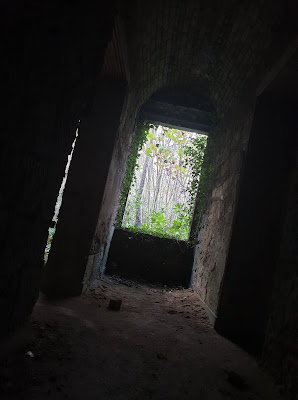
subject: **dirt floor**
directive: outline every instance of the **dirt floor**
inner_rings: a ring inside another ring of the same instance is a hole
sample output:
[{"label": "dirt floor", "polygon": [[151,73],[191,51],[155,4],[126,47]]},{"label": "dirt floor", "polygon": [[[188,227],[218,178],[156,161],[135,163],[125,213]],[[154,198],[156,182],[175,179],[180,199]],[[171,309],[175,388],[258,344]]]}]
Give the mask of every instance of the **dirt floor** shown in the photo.
[{"label": "dirt floor", "polygon": [[[164,289],[106,277],[96,282],[89,292],[80,297],[50,302],[41,296],[32,314],[33,338],[28,345],[13,358],[2,362],[0,368],[0,399],[24,399],[28,400],[53,399],[139,400],[148,399],[173,400],[215,400],[219,399],[236,400],[271,400],[280,399],[277,390],[251,357],[235,345],[220,336],[212,329],[196,295],[192,290],[178,290]],[[108,310],[109,299],[122,299],[121,311]]]}]

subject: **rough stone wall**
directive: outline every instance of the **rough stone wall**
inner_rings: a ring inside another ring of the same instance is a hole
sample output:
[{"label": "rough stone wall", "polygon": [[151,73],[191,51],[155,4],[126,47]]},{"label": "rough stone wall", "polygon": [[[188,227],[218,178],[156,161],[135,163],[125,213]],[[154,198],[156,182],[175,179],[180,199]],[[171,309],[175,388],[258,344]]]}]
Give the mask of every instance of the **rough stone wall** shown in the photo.
[{"label": "rough stone wall", "polygon": [[123,106],[119,129],[115,142],[112,158],[107,178],[103,197],[94,236],[90,250],[84,280],[84,288],[88,287],[89,283],[99,274],[103,274],[105,270],[105,265],[108,255],[110,245],[114,230],[114,223],[118,209],[120,192],[121,187],[124,177],[126,168],[126,164],[133,133],[138,110],[140,102],[134,94],[128,92]]},{"label": "rough stone wall", "polygon": [[115,15],[113,23],[109,28],[110,33],[106,47],[102,66],[99,70],[93,97],[88,110],[82,117],[80,124],[79,134],[64,193],[63,200],[56,231],[52,244],[49,259],[46,266],[42,282],[42,290],[49,295],[71,295],[80,294],[83,288],[87,286],[90,281],[94,257],[98,258],[102,253],[103,243],[100,239],[103,229],[99,233],[96,229],[99,212],[106,217],[105,209],[101,205],[109,168],[123,108],[126,113],[124,102],[127,97],[127,83],[129,75],[126,56],[123,22],[119,15]]},{"label": "rough stone wall", "polygon": [[[260,82],[269,74],[268,69],[264,68],[265,63],[258,66],[242,94],[231,108],[229,113],[224,114],[214,132],[210,136],[213,147],[212,151],[215,155],[210,166],[213,171],[211,175],[211,189],[208,193],[210,197],[205,204],[199,228],[198,240],[193,271],[192,284],[198,291],[202,299],[211,310],[214,323],[216,318],[223,279],[230,242],[231,232],[238,193],[238,184],[250,134],[257,96],[257,92]],[[271,51],[266,55],[270,61],[282,58],[273,47]]]},{"label": "rough stone wall", "polygon": [[117,228],[114,233],[110,249],[106,267],[107,274],[115,275],[131,279],[145,280],[145,281],[164,286],[165,285],[172,287],[178,286],[188,288],[191,275],[193,256],[193,247],[187,242],[158,237],[146,234],[135,233],[125,229],[121,229]]},{"label": "rough stone wall", "polygon": [[83,118],[80,123],[79,132],[67,182],[63,196],[63,200],[49,257],[43,276],[42,290],[49,295],[75,295],[81,293],[86,264],[86,259],[94,233],[112,154],[125,94],[125,85],[120,81],[107,77],[99,79],[94,101],[91,112]]},{"label": "rough stone wall", "polygon": [[4,82],[1,89],[5,107],[2,120],[1,169],[2,173],[1,194],[1,257],[0,292],[1,334],[5,334],[23,323],[32,310],[38,294],[39,279],[43,261],[44,250],[56,200],[78,121],[88,107],[93,89],[95,76],[98,70],[104,49],[106,17],[99,23],[93,6],[82,13],[82,5],[79,1],[71,9],[65,4],[56,2],[5,2],[1,12],[1,28],[4,38],[2,51],[1,74]]},{"label": "rough stone wall", "polygon": [[202,84],[208,89],[211,100],[218,111],[222,112],[230,107],[239,96],[247,80],[264,61],[264,52],[279,35],[279,19],[283,17],[282,6],[277,4],[268,5],[258,1],[247,1],[236,3],[228,0],[224,4],[220,1],[191,1],[184,2],[163,0],[165,1],[138,2],[138,7],[132,17],[133,21],[128,25],[129,31],[133,37],[130,41],[132,74],[139,89],[143,102],[161,87],[178,85],[189,86],[189,91],[196,91]]},{"label": "rough stone wall", "polygon": [[[230,212],[216,201],[210,207],[225,216],[215,230],[216,234],[208,250],[210,257],[204,264],[213,268],[215,264],[221,265],[211,272],[204,273],[202,287],[208,282],[210,288],[214,286],[213,293],[202,295],[216,313],[217,300],[229,238],[229,232],[232,219],[236,192],[235,188],[240,167],[241,154],[247,142],[253,110],[250,97],[234,109],[235,113],[227,115],[228,110],[238,102],[248,81],[260,70],[264,73],[268,60],[267,53],[271,45],[282,42],[279,24],[283,17],[281,4],[274,4],[269,7],[265,3],[248,1],[237,4],[229,1],[224,4],[220,1],[206,2],[189,1],[185,2],[164,0],[149,2],[133,2],[133,7],[124,12],[123,17],[127,22],[128,51],[131,77],[127,106],[123,114],[123,119],[115,146],[96,232],[88,262],[88,270],[85,278],[87,283],[94,270],[95,276],[99,270],[103,271],[113,229],[120,189],[123,180],[127,155],[133,132],[134,119],[141,105],[160,88],[169,87],[181,87],[200,98],[200,90],[206,92],[218,115],[222,125],[218,127],[218,136],[222,137],[225,153],[218,156],[217,165],[219,176],[214,178],[214,198],[218,197],[217,192],[224,179],[220,174],[231,175],[225,183],[226,198],[233,203],[225,202]],[[209,228],[209,242],[207,232],[203,233],[207,245],[214,236]],[[230,161],[225,162],[225,157],[231,157],[230,143],[235,151]],[[219,166],[224,163],[225,171]],[[209,210],[204,218],[208,219]],[[218,152],[223,151],[219,145]]]},{"label": "rough stone wall", "polygon": [[[293,117],[288,102],[282,98],[263,94],[258,100],[255,112],[253,127],[244,161],[243,171],[239,185],[239,193],[233,228],[221,291],[218,315],[215,327],[219,332],[254,354],[260,355],[264,340],[276,263],[277,252],[282,224],[282,213],[289,170],[289,161],[292,157]],[[281,130],[283,135],[281,140]]]},{"label": "rough stone wall", "polygon": [[213,145],[214,158],[210,162],[209,166],[213,171],[210,177],[211,181],[211,189],[208,193],[209,195],[199,226],[198,235],[192,280],[192,286],[199,292],[201,299],[216,316],[221,284],[225,268],[227,254],[229,247],[232,225],[237,198],[237,191],[243,160],[243,155],[247,147],[253,117],[255,97],[250,93],[245,93],[244,100],[237,105],[219,124],[209,138],[207,146],[207,158],[208,156],[208,146]]},{"label": "rough stone wall", "polygon": [[[247,65],[247,70],[242,66],[242,73],[248,72],[240,80],[244,85],[241,90],[234,92],[233,78],[240,73],[241,59],[236,64],[232,54],[227,50],[232,59],[227,69],[231,69],[229,73],[224,73],[220,91],[221,97],[215,92],[213,104],[217,104],[219,119],[218,125],[210,133],[213,157],[210,165],[212,172],[210,176],[211,185],[208,192],[207,200],[204,205],[199,228],[192,282],[193,287],[198,291],[203,301],[209,310],[213,323],[216,318],[223,277],[225,272],[226,260],[229,248],[231,233],[238,193],[238,185],[246,149],[250,134],[257,95],[261,82],[270,74],[269,70],[276,61],[280,59],[290,41],[290,36],[282,36],[274,43],[274,27],[266,31],[266,23],[261,25],[265,32],[256,32],[253,40],[249,41],[251,47],[248,52],[253,49],[251,66]],[[250,18],[254,15],[259,26],[261,14],[250,14]],[[259,59],[260,50],[263,45],[263,58]],[[249,29],[240,37],[247,38]],[[258,43],[254,43],[259,34],[260,35]],[[214,81],[209,84],[214,88]],[[225,104],[220,104],[220,98]],[[237,87],[237,78],[234,83]],[[257,10],[252,4],[253,10]],[[207,144],[207,155],[209,150]],[[226,88],[230,89],[225,93]],[[225,107],[229,107],[228,111]]]}]

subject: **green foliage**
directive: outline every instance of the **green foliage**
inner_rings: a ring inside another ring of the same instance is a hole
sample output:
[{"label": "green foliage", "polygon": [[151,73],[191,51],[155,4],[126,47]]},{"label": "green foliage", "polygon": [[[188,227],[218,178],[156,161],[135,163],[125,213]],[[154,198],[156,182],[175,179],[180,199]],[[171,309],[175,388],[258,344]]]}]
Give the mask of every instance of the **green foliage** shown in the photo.
[{"label": "green foliage", "polygon": [[122,226],[133,226],[136,216],[136,212],[138,208],[138,206],[142,205],[142,202],[139,196],[139,191],[138,189],[134,189],[134,195],[129,196],[126,203],[125,208],[126,212],[128,210],[130,211],[125,213],[121,222],[122,222]]},{"label": "green foliage", "polygon": [[182,239],[187,239],[188,237],[190,221],[191,216],[187,207],[187,206],[178,203],[174,205],[174,211],[176,215],[175,219],[173,220],[172,225],[168,230],[171,235]]},{"label": "green foliage", "polygon": [[188,206],[192,209],[197,195],[200,176],[204,155],[205,148],[207,143],[207,136],[198,136],[192,139],[192,145],[184,148],[185,158],[185,167],[190,166],[191,174],[192,178],[189,182],[188,188],[187,189],[190,194],[190,198]]},{"label": "green foliage", "polygon": [[197,232],[200,218],[203,214],[207,199],[210,192],[211,185],[212,179],[212,175],[214,171],[214,160],[216,155],[217,149],[218,144],[215,143],[215,139],[213,135],[209,135],[208,140],[208,146],[206,149],[204,156],[204,161],[201,169],[200,178],[193,215],[192,224],[190,234],[190,241],[194,242],[196,239]]},{"label": "green foliage", "polygon": [[141,232],[155,235],[160,237],[173,238],[183,240],[187,240],[188,236],[189,226],[189,214],[186,206],[178,203],[174,205],[174,211],[176,216],[171,225],[164,214],[164,210],[158,211],[152,210],[149,215],[150,221],[148,224],[143,224],[136,228],[133,224],[129,225],[126,225],[126,228],[131,230],[134,232]]},{"label": "green foliage", "polygon": [[145,141],[146,143],[148,133],[150,128],[153,124],[147,121],[143,121],[138,123],[132,141],[128,157],[126,171],[120,194],[119,205],[118,211],[116,219],[116,226],[121,227],[123,217],[125,210],[128,194],[135,175],[135,171],[136,167],[138,167],[137,163],[139,155],[139,150],[141,150]]},{"label": "green foliage", "polygon": [[140,230],[143,231],[154,233],[158,235],[163,235],[167,234],[167,223],[168,221],[164,214],[164,210],[160,211],[154,211],[153,209],[149,215],[150,220],[150,224],[143,224],[139,226]]},{"label": "green foliage", "polygon": [[[193,218],[194,206],[198,192],[198,188],[205,148],[207,141],[207,136],[161,127],[157,128],[152,124],[146,122],[138,125],[131,147],[131,151],[128,160],[126,174],[121,192],[119,210],[115,226],[122,226],[136,232],[148,233],[163,237],[170,237],[188,241],[191,222]],[[147,169],[149,164],[154,166],[155,170],[151,170],[150,181],[154,178],[156,186],[151,186],[149,197],[143,196],[144,185]],[[135,173],[139,169],[138,158],[142,152],[141,165],[147,165],[138,176],[137,181]],[[167,186],[161,186],[160,180],[162,176],[166,181]],[[167,203],[169,195],[171,199],[171,205]],[[172,190],[168,190],[172,186],[171,182],[175,183]],[[176,193],[177,189],[181,194],[179,198]],[[133,186],[138,184],[138,190]],[[177,204],[172,204],[178,200]],[[154,129],[149,131],[150,127]],[[142,198],[145,202],[143,205]],[[138,227],[135,226],[141,223]]]}]

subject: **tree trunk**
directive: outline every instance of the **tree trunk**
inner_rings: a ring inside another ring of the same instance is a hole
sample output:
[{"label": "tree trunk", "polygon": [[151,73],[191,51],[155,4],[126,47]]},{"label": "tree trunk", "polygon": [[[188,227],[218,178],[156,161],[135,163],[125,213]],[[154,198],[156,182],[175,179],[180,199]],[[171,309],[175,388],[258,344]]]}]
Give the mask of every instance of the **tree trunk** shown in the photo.
[{"label": "tree trunk", "polygon": [[144,188],[147,172],[149,164],[149,158],[150,157],[146,156],[142,172],[140,183],[138,194],[136,198],[137,203],[136,212],[135,224],[133,224],[137,227],[141,225],[141,202]]}]

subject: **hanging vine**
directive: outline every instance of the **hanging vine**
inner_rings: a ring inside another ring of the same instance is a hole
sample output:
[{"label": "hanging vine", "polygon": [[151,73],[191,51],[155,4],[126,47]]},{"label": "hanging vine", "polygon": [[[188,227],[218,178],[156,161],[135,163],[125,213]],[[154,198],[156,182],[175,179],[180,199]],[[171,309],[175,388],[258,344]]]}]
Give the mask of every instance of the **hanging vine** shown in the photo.
[{"label": "hanging vine", "polygon": [[207,139],[205,135],[158,126],[146,121],[138,123],[131,145],[131,150],[128,158],[126,172],[122,187],[116,224],[117,227],[125,227],[133,231],[150,233],[158,236],[189,240],[190,229],[193,222],[199,182]]},{"label": "hanging vine", "polygon": [[121,227],[123,217],[125,210],[127,199],[130,189],[132,183],[134,178],[140,151],[144,143],[146,142],[148,133],[150,128],[154,126],[151,122],[147,121],[139,121],[137,124],[132,141],[128,157],[126,171],[121,190],[120,194],[118,211],[116,219],[116,227]]},{"label": "hanging vine", "polygon": [[191,175],[191,179],[188,184],[187,190],[190,194],[188,204],[189,214],[192,215],[194,206],[196,200],[200,178],[203,161],[204,156],[204,152],[207,144],[207,136],[198,135],[198,136],[192,139],[192,146],[186,146],[184,150],[185,157],[184,166],[186,167],[190,167]]}]

